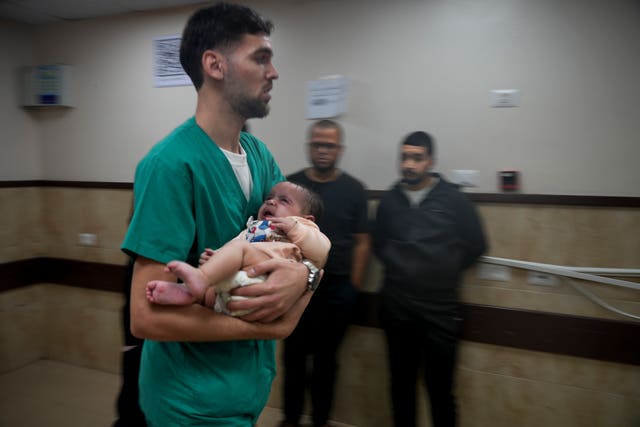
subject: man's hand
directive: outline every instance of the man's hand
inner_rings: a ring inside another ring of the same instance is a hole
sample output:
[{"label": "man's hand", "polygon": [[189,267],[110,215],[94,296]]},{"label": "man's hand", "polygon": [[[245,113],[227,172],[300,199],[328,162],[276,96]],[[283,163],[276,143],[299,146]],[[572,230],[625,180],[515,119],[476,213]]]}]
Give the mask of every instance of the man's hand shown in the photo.
[{"label": "man's hand", "polygon": [[248,275],[252,277],[264,274],[269,276],[265,282],[235,289],[232,294],[238,296],[253,297],[246,300],[230,301],[227,306],[230,311],[249,310],[254,310],[241,319],[248,321],[271,322],[285,314],[300,298],[305,292],[307,288],[308,269],[301,263],[280,259],[271,259],[258,264],[248,271]]}]

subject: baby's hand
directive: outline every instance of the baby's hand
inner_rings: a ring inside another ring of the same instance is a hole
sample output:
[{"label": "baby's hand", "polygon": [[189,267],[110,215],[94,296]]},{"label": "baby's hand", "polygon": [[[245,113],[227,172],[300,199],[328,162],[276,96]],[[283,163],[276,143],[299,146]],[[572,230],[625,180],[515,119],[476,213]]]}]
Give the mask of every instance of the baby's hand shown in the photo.
[{"label": "baby's hand", "polygon": [[202,265],[208,261],[215,253],[214,249],[206,248],[201,254],[199,260],[199,265]]},{"label": "baby's hand", "polygon": [[271,228],[281,233],[282,234],[286,235],[296,226],[298,222],[294,218],[288,217],[275,217],[270,219],[271,221]]}]

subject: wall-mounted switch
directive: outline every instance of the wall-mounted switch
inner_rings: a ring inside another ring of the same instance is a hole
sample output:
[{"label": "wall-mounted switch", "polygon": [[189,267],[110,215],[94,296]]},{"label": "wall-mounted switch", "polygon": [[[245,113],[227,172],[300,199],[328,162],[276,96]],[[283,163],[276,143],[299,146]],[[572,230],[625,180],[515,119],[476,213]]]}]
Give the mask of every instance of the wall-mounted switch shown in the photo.
[{"label": "wall-mounted switch", "polygon": [[452,183],[460,185],[462,187],[479,187],[479,170],[457,170],[451,170],[451,174],[450,179]]},{"label": "wall-mounted switch", "polygon": [[520,90],[514,89],[502,89],[498,90],[490,90],[490,106],[494,108],[513,107],[519,107],[521,98],[520,94]]},{"label": "wall-mounted switch", "polygon": [[98,238],[97,240],[97,235],[92,233],[79,233],[77,237],[77,244],[81,246],[97,246]]}]

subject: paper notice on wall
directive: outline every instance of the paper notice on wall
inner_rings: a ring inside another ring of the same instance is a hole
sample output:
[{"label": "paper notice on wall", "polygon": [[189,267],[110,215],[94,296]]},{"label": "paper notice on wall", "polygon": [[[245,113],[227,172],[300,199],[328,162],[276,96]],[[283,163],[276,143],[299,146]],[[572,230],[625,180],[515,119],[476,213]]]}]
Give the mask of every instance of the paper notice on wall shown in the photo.
[{"label": "paper notice on wall", "polygon": [[173,35],[154,38],[153,45],[154,86],[158,87],[181,86],[192,85],[192,82],[181,66],[179,54],[181,38],[181,35]]},{"label": "paper notice on wall", "polygon": [[348,86],[348,82],[347,78],[340,76],[335,76],[307,82],[307,118],[312,119],[317,119],[337,117],[347,111]]}]

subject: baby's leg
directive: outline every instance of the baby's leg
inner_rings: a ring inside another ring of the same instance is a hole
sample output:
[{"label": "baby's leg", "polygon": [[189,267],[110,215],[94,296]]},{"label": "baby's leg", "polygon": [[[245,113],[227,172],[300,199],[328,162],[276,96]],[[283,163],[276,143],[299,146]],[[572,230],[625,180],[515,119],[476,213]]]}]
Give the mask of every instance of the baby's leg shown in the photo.
[{"label": "baby's leg", "polygon": [[216,285],[233,277],[239,271],[251,265],[256,264],[270,258],[264,252],[256,248],[255,245],[267,244],[265,243],[250,243],[245,240],[235,239],[226,244],[221,248],[207,261],[200,267],[209,284]]},{"label": "baby's leg", "polygon": [[209,282],[201,269],[194,267],[185,262],[177,261],[172,261],[167,264],[167,270],[183,281],[184,285],[186,291],[193,296],[194,302],[202,303],[205,295],[205,292],[209,286]]},{"label": "baby's leg", "polygon": [[196,302],[195,298],[189,291],[184,284],[180,283],[156,280],[148,283],[146,287],[146,296],[149,301],[156,304],[165,305],[190,305]]},{"label": "baby's leg", "polygon": [[[269,243],[250,243],[245,240],[236,239],[227,243],[220,249],[206,262],[200,268],[213,286],[217,294],[215,301],[215,311],[242,317],[245,313],[230,313],[225,306],[227,302],[240,297],[231,296],[230,292],[237,287],[263,282],[265,277],[250,278],[242,269],[270,258],[266,253],[258,249],[256,245],[263,245]],[[208,292],[205,298],[205,305],[212,306],[213,296]]]}]

